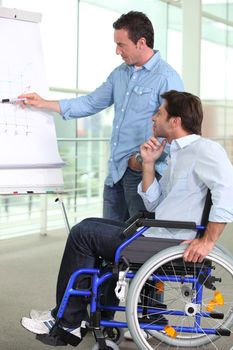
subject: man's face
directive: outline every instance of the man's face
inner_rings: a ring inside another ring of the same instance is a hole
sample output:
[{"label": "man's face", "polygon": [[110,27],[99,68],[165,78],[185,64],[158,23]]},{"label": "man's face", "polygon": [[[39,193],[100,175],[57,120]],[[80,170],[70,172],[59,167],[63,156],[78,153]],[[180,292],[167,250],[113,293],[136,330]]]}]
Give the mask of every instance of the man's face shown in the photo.
[{"label": "man's face", "polygon": [[155,137],[161,137],[168,138],[171,130],[171,119],[168,119],[168,114],[165,108],[166,106],[166,102],[164,102],[160,107],[157,113],[152,117],[153,125],[153,133]]},{"label": "man's face", "polygon": [[131,41],[128,36],[128,31],[124,29],[118,29],[120,30],[115,30],[114,35],[114,41],[116,44],[116,54],[121,56],[125,63],[129,65],[140,65],[140,62],[141,52],[139,48],[139,44],[138,43],[136,44]]}]

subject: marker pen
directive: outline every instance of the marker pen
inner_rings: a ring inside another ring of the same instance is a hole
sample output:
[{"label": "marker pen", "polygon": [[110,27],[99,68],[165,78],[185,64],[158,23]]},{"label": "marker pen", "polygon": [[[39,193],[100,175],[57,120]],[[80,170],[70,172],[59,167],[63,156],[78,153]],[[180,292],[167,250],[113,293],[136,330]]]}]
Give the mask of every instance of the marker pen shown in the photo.
[{"label": "marker pen", "polygon": [[7,103],[14,104],[18,102],[22,102],[28,100],[25,98],[4,98],[6,99],[2,99],[1,98],[0,103]]}]

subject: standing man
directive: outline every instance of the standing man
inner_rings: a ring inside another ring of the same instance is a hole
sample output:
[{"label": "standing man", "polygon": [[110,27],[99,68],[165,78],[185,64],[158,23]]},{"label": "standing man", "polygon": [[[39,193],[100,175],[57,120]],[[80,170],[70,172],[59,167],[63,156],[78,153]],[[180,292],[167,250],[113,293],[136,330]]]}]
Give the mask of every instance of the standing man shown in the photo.
[{"label": "standing man", "polygon": [[[162,101],[160,94],[172,89],[183,91],[183,85],[181,79],[175,70],[161,58],[159,51],[153,50],[154,44],[154,32],[152,24],[146,15],[140,12],[132,11],[123,15],[113,24],[114,32],[114,40],[116,44],[116,54],[121,56],[125,63],[116,68],[109,76],[105,82],[93,92],[88,95],[77,98],[57,101],[46,101],[35,93],[21,95],[27,99],[23,104],[31,105],[40,108],[45,108],[60,113],[65,120],[93,115],[114,104],[115,114],[113,123],[108,171],[104,189],[104,201],[103,216],[112,220],[124,221],[141,210],[145,209],[143,202],[137,192],[137,187],[141,179],[141,166],[136,160],[135,156],[139,150],[139,146],[151,136],[151,115],[156,113]],[[156,171],[161,175],[167,154],[165,151],[156,166]]]}]

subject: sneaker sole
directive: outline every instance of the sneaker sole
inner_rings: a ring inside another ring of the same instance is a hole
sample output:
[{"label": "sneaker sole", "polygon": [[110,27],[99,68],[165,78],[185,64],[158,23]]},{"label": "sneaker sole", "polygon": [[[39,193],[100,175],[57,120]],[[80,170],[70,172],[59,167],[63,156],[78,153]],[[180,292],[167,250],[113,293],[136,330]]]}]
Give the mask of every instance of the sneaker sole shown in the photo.
[{"label": "sneaker sole", "polygon": [[32,320],[30,319],[29,318],[30,322],[26,319],[28,318],[22,318],[21,323],[21,324],[24,328],[25,329],[30,332],[36,334],[47,334],[49,333],[49,329],[45,326],[47,328],[43,329],[39,329],[35,327],[33,327],[33,325],[31,323]]}]

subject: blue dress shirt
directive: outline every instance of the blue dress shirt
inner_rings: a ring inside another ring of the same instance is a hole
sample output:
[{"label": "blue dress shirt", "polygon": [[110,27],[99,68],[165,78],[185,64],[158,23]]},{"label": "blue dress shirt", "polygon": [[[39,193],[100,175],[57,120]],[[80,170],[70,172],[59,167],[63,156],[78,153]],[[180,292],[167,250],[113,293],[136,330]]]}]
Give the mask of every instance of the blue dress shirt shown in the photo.
[{"label": "blue dress shirt", "polygon": [[[213,205],[212,205],[209,216],[209,221],[214,222],[226,223],[233,221],[233,168],[228,158],[224,149],[217,143],[193,134],[172,141],[170,149],[170,157],[168,161],[168,166],[159,182],[155,179],[146,192],[142,192],[141,182],[138,187],[138,192],[141,196],[148,211],[155,212],[155,218],[163,220],[191,221],[200,224],[208,187],[211,192]],[[190,230],[158,229],[150,229],[150,232],[156,237],[160,237],[184,239],[191,239],[195,237],[196,232]]]},{"label": "blue dress shirt", "polygon": [[[64,119],[68,119],[84,117],[97,113],[113,104],[114,103],[115,114],[113,122],[112,134],[110,144],[110,155],[108,165],[108,175],[104,184],[111,186],[122,178],[127,167],[129,157],[133,154],[139,151],[139,146],[152,135],[152,123],[151,118],[157,111],[162,102],[160,95],[165,92],[172,89],[183,91],[183,84],[181,79],[177,73],[169,64],[162,60],[159,52],[155,51],[151,59],[147,62],[139,69],[134,66],[130,66],[123,64],[118,67],[112,72],[104,83],[93,92],[86,96],[82,96],[78,98],[62,100],[59,101],[62,115]],[[157,172],[162,173],[164,165],[164,159],[157,163]]]}]

